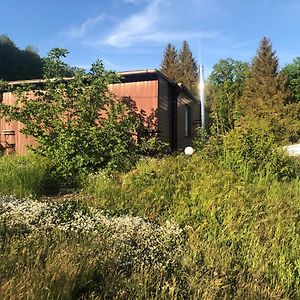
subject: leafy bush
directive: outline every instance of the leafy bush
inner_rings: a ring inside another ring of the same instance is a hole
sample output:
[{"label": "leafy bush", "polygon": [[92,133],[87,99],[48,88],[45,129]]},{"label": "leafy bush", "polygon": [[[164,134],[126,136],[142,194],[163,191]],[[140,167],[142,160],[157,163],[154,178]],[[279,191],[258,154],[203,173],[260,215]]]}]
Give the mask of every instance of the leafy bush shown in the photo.
[{"label": "leafy bush", "polygon": [[229,167],[245,178],[251,179],[255,178],[258,174],[265,176],[274,177],[280,180],[289,180],[296,177],[300,170],[299,165],[296,161],[288,157],[287,153],[276,143],[276,139],[269,131],[265,131],[261,129],[249,128],[237,128],[222,136],[216,136],[211,138],[204,150],[206,154],[214,159],[219,159],[228,167]]},{"label": "leafy bush", "polygon": [[53,177],[60,178],[61,182],[68,186],[76,185],[76,177],[82,173],[94,172],[104,167],[108,167],[112,169],[129,169],[136,159],[137,146],[134,134],[140,126],[140,120],[135,112],[130,109],[124,102],[115,100],[109,89],[109,85],[117,81],[119,77],[113,72],[106,71],[100,60],[93,64],[89,72],[82,70],[76,70],[72,79],[64,77],[63,69],[65,65],[61,59],[66,56],[67,51],[63,49],[52,49],[45,61],[45,75],[43,84],[33,85],[24,84],[10,90],[17,95],[17,103],[13,105],[0,104],[0,111],[6,119],[19,121],[25,125],[21,131],[27,135],[33,136],[38,144],[31,150],[51,160]]}]

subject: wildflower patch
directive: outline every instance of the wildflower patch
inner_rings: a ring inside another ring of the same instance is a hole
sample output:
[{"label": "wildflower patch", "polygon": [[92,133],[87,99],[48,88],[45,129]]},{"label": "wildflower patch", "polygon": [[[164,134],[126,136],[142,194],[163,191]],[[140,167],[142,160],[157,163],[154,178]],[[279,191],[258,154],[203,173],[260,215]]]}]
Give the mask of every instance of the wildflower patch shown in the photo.
[{"label": "wildflower patch", "polygon": [[72,201],[65,201],[61,203],[40,202],[29,198],[25,199],[20,199],[10,196],[10,197],[0,197],[0,223],[9,229],[19,232],[30,234],[44,234],[52,230],[57,230],[67,234],[72,233],[77,235],[81,235],[85,238],[92,238],[96,241],[103,247],[103,244],[116,257],[117,263],[121,266],[131,266],[152,267],[160,269],[175,266],[183,251],[184,243],[184,236],[183,231],[178,225],[171,222],[166,222],[162,225],[150,222],[139,217],[134,217],[129,215],[119,216],[110,216],[103,211],[98,209],[86,206],[80,202]]}]

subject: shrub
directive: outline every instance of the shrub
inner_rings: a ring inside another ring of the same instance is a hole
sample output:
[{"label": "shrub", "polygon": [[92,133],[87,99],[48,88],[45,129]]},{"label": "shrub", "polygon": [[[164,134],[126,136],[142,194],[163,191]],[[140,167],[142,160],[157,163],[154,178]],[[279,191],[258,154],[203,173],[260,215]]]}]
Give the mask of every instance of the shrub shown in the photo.
[{"label": "shrub", "polygon": [[[12,155],[10,156],[6,156],[0,157],[0,195],[14,195],[19,197],[30,196],[30,195],[35,196],[41,195],[44,191],[45,183],[48,181],[46,180],[48,167],[47,161],[43,158],[38,156],[33,155],[23,156]],[[51,187],[55,189],[55,185]]]},{"label": "shrub", "polygon": [[229,167],[239,174],[251,180],[259,175],[273,177],[280,180],[289,180],[296,177],[299,172],[299,164],[293,159],[288,157],[287,153],[277,144],[274,136],[268,131],[258,129],[244,128],[240,127],[233,130],[222,136],[212,137],[204,150],[206,154],[214,159],[220,160],[228,167]]},{"label": "shrub", "polygon": [[109,89],[109,85],[117,81],[117,76],[114,72],[106,71],[101,61],[96,61],[88,72],[80,69],[74,71],[74,75],[72,79],[64,77],[64,64],[62,60],[68,52],[64,49],[53,49],[45,59],[45,74],[43,84],[30,85],[25,83],[16,88],[11,87],[12,92],[16,93],[17,101],[15,105],[0,104],[0,113],[8,120],[14,120],[23,123],[22,133],[32,136],[36,139],[37,145],[31,150],[47,158],[51,161],[53,177],[58,177],[65,186],[76,186],[76,177],[81,173],[95,172],[104,167],[115,169],[129,169],[135,161],[136,143],[134,135],[140,125],[140,120],[125,102],[115,100]]}]

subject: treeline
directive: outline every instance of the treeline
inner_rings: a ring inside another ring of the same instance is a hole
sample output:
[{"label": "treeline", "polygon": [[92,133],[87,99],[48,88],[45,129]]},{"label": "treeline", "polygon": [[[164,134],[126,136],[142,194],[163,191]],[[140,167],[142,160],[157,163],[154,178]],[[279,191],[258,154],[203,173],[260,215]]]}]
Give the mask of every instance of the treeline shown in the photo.
[{"label": "treeline", "polygon": [[28,79],[41,78],[43,70],[43,60],[39,55],[36,49],[31,46],[27,46],[24,50],[19,49],[15,44],[9,37],[5,35],[0,35],[0,78],[3,80],[15,80]]},{"label": "treeline", "polygon": [[[238,129],[263,131],[273,136],[275,141],[282,143],[294,143],[299,141],[300,137],[300,57],[295,58],[294,61],[280,70],[278,57],[272,47],[271,41],[265,37],[261,40],[256,54],[250,63],[229,58],[223,59],[213,66],[212,72],[206,83],[206,90],[207,106],[210,118],[208,134],[212,136],[225,136],[230,130]],[[160,69],[166,76],[175,81],[183,83],[197,98],[198,90],[199,68],[187,41],[184,41],[181,50],[177,51],[174,45],[168,44],[165,49]]]},{"label": "treeline", "polygon": [[[0,35],[0,80],[4,80],[8,81],[19,80],[35,79],[42,78],[44,74],[45,59],[41,57],[38,53],[37,49],[30,45],[23,50],[19,49],[11,39],[6,35]],[[65,64],[64,69],[64,75],[69,76],[73,74],[73,68]]]},{"label": "treeline", "polygon": [[298,141],[300,137],[300,60],[299,56],[291,63],[280,70],[278,57],[273,49],[270,40],[264,37],[261,41],[255,56],[250,63],[240,61],[229,58],[220,60],[214,67],[208,81],[208,95],[211,120],[211,133],[220,134],[224,134],[233,129],[238,128],[254,128],[267,131],[274,136],[276,141],[287,143],[294,143]]}]

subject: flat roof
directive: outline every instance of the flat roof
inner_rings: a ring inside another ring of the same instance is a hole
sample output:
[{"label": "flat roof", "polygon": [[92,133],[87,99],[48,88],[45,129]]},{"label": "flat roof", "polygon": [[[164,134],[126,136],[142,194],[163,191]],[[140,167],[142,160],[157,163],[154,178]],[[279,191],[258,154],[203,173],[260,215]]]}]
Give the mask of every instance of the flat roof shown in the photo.
[{"label": "flat roof", "polygon": [[[144,76],[142,75],[147,76],[155,78],[155,76],[164,78],[169,83],[174,86],[179,88],[182,90],[195,100],[199,100],[191,93],[191,91],[185,87],[182,83],[178,83],[172,80],[165,75],[160,71],[157,69],[140,69],[138,70],[131,70],[116,72],[119,76],[124,77],[132,77],[134,81],[138,81],[138,78]],[[26,80],[8,81],[8,85],[12,85],[13,86],[23,84],[40,84],[45,82],[47,80],[43,79],[29,79],[31,80]],[[62,79],[67,81],[73,79],[73,77],[67,77]]]}]

